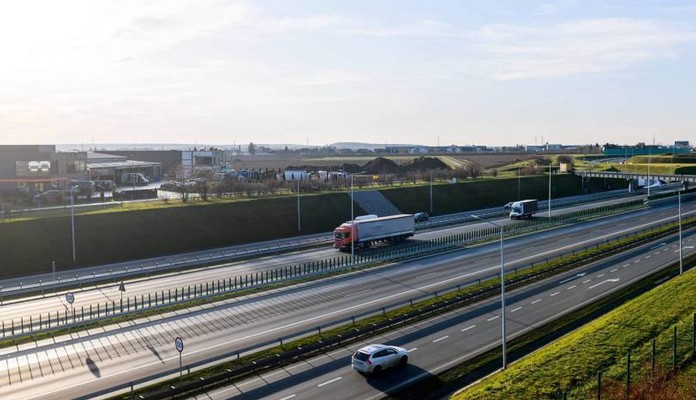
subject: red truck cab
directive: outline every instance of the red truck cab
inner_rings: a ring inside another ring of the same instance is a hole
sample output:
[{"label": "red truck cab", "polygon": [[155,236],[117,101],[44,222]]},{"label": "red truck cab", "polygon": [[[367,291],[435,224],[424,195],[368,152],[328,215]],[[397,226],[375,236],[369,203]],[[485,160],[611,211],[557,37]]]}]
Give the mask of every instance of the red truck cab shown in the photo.
[{"label": "red truck cab", "polygon": [[[334,248],[341,249],[349,248],[351,245],[351,230],[352,224],[347,222],[342,224],[334,230]],[[353,235],[354,237],[357,230],[353,228]]]}]

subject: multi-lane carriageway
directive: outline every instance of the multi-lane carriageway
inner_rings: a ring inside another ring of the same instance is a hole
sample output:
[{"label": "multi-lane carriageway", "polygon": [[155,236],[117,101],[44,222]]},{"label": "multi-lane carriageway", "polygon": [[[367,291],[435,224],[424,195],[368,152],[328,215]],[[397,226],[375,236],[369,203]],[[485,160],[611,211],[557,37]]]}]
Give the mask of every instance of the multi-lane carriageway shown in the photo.
[{"label": "multi-lane carriageway", "polygon": [[[0,300],[3,306],[0,310],[0,323],[5,322],[5,327],[9,329],[12,319],[19,323],[23,317],[27,321],[30,315],[35,320],[41,315],[55,315],[58,311],[62,316],[66,309],[70,313],[73,307],[80,312],[83,308],[88,310],[91,304],[96,312],[97,305],[118,304],[122,296],[134,298],[139,296],[178,290],[180,291],[194,285],[205,285],[221,279],[234,278],[284,267],[346,255],[338,252],[329,245],[325,245],[320,248],[272,256],[232,263],[225,263],[204,268],[178,271],[141,278],[126,280],[125,284],[126,292],[122,293],[118,290],[120,281],[115,279],[93,285],[86,283],[76,290],[70,289],[76,294],[72,307],[66,301],[65,296],[66,290],[53,291],[50,284],[44,283],[43,290],[30,297],[13,300],[2,299],[2,288],[7,292],[8,286],[7,282],[2,282],[0,289]],[[449,226],[435,229],[419,231],[417,236],[412,241],[427,240],[479,229],[490,226],[483,223],[460,226]],[[625,198],[594,204],[587,204],[553,211],[553,215],[623,202]],[[36,279],[26,276],[23,280],[25,285]],[[517,222],[505,220],[497,222],[505,224]]]},{"label": "multi-lane carriageway", "polygon": [[[359,348],[368,344],[364,341],[276,370],[194,397],[198,399],[274,399],[278,400],[331,398],[336,399],[378,399],[402,389],[408,385],[457,365],[481,353],[500,345],[500,300],[492,299],[475,305],[458,310],[370,339],[369,343],[387,343],[403,347],[409,350],[409,365],[405,368],[385,371],[380,377],[365,377],[350,369],[350,355]],[[640,248],[553,278],[508,293],[506,312],[508,340],[541,326],[550,321],[620,289],[661,267],[673,263],[678,253],[678,240],[673,238],[661,242],[645,245]],[[693,254],[696,237],[692,234],[684,239],[684,256]]]},{"label": "multi-lane carriageway", "polygon": [[[0,351],[0,398],[62,398],[77,397],[174,367],[179,363],[173,344],[173,337],[180,336],[186,339],[185,363],[203,360],[219,353],[241,348],[357,313],[408,298],[415,294],[434,290],[488,275],[499,266],[497,256],[498,247],[493,244],[420,260],[415,260],[339,277],[211,305],[198,307],[109,327],[85,331]],[[660,220],[675,219],[675,209],[673,205],[613,217],[564,229],[506,240],[506,265],[512,268],[577,247]],[[694,213],[694,204],[683,204],[683,214]],[[103,295],[116,296],[118,291],[114,288],[103,289]],[[615,282],[608,281],[599,286],[613,287]],[[183,284],[188,276],[177,275]]]}]

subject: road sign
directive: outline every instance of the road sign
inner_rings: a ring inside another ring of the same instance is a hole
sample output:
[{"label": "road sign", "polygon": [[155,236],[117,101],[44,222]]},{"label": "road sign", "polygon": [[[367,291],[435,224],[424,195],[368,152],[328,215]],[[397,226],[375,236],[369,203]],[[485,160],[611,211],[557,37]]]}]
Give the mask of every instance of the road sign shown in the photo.
[{"label": "road sign", "polygon": [[175,346],[177,350],[179,353],[183,352],[184,346],[183,339],[180,337],[176,337],[175,342]]},{"label": "road sign", "polygon": [[125,286],[123,281],[121,281],[119,285],[119,291],[124,292],[126,291]]},{"label": "road sign", "polygon": [[180,370],[180,379],[183,375],[182,360],[182,354],[184,347],[183,339],[180,337],[176,337],[175,340],[175,346],[178,352],[179,352]]},{"label": "road sign", "polygon": [[73,304],[74,300],[75,300],[74,295],[72,292],[67,292],[65,296],[66,300],[69,304]]}]

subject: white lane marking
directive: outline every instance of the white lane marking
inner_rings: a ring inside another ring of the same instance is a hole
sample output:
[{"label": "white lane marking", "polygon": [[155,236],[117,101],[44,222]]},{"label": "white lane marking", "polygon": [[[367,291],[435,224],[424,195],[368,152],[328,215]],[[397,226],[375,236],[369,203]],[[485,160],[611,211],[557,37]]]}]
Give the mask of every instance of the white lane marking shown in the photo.
[{"label": "white lane marking", "polygon": [[341,379],[342,379],[342,377],[338,377],[333,379],[317,385],[317,387],[321,387],[337,381]]},{"label": "white lane marking", "polygon": [[419,349],[416,347],[413,348],[406,351],[409,353],[413,352]]},{"label": "white lane marking", "polygon": [[556,292],[551,294],[550,293],[550,297],[552,297],[556,295],[560,294],[560,292]]},{"label": "white lane marking", "polygon": [[532,302],[530,303],[533,304],[534,304],[539,302],[543,300],[541,298],[536,300]]},{"label": "white lane marking", "polygon": [[683,249],[694,249],[694,246],[683,246]]},{"label": "white lane marking", "polygon": [[563,284],[570,281],[580,277],[582,277],[586,275],[586,273],[580,273],[572,277],[570,277],[566,279],[559,282],[559,284]]},{"label": "white lane marking", "polygon": [[640,261],[640,259],[636,259],[635,261],[634,259],[634,263],[639,263]]},{"label": "white lane marking", "polygon": [[584,281],[581,283],[585,284],[591,281],[591,279],[588,279]]},{"label": "white lane marking", "polygon": [[492,321],[498,318],[499,318],[499,316],[495,316],[486,320],[489,322]]},{"label": "white lane marking", "polygon": [[438,342],[446,339],[450,337],[448,335],[434,340],[433,339],[433,343],[437,343]]},{"label": "white lane marking", "polygon": [[613,269],[609,272],[612,273],[618,270],[618,268],[614,268],[616,269]]},{"label": "white lane marking", "polygon": [[461,332],[464,332],[471,329],[476,327],[476,325],[474,325],[461,329]]},{"label": "white lane marking", "polygon": [[296,397],[296,394],[292,394],[292,395],[287,396],[280,399],[278,400],[288,400],[292,398]]},{"label": "white lane marking", "polygon": [[617,282],[620,280],[618,279],[608,279],[606,280],[605,280],[589,287],[588,289],[592,289],[607,282]]},{"label": "white lane marking", "polygon": [[521,307],[518,307],[514,309],[513,308],[510,312],[512,313],[519,310],[523,308],[524,307],[519,306]]},{"label": "white lane marking", "polygon": [[626,264],[621,267],[624,268],[631,266],[630,265],[630,264]]},{"label": "white lane marking", "polygon": [[603,273],[599,275],[596,277],[600,278],[606,275],[604,274],[606,273]]},{"label": "white lane marking", "polygon": [[568,286],[567,290],[570,290],[576,287],[577,287],[577,285],[573,285],[569,287]]},{"label": "white lane marking", "polygon": [[666,245],[666,242],[663,242],[659,244],[650,248],[651,250],[656,249],[658,248]]}]

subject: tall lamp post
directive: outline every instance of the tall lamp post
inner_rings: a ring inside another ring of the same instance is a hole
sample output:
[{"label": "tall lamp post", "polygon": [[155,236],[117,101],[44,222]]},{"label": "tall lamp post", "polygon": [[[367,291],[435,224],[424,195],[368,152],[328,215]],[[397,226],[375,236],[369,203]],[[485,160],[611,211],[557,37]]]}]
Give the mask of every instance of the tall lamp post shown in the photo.
[{"label": "tall lamp post", "polygon": [[69,190],[71,201],[71,216],[72,250],[72,261],[75,262],[76,260],[76,255],[75,234],[75,230],[74,207],[74,196],[75,190],[80,188],[77,186],[72,186]]},{"label": "tall lamp post", "polygon": [[551,218],[551,193],[552,195],[551,188],[551,182],[552,170],[553,166],[549,165],[548,167],[549,171],[549,175],[548,194],[548,217]]},{"label": "tall lamp post", "polygon": [[682,246],[682,226],[681,203],[681,194],[682,188],[679,188],[678,193],[678,207],[679,235],[679,265],[680,269],[679,270],[679,274],[682,275],[683,273],[683,269]]},{"label": "tall lamp post", "polygon": [[499,228],[500,232],[500,246],[501,268],[501,318],[502,324],[501,328],[502,332],[502,368],[503,370],[507,368],[506,346],[506,328],[505,305],[505,265],[503,241],[504,237],[504,226],[487,220],[485,220],[476,215],[471,215],[473,218],[492,225]]},{"label": "tall lamp post", "polygon": [[298,232],[301,231],[301,220],[300,201],[300,181],[302,178],[301,174],[299,178],[297,181],[297,206],[298,226]]},{"label": "tall lamp post", "polygon": [[434,171],[430,170],[430,186],[429,190],[430,198],[430,214],[433,214],[433,172]]},{"label": "tall lamp post", "polygon": [[354,224],[354,197],[353,178],[354,174],[352,172],[351,175],[351,229],[350,233],[351,245],[351,266],[354,265],[355,261],[354,254],[354,231],[355,233]]}]

